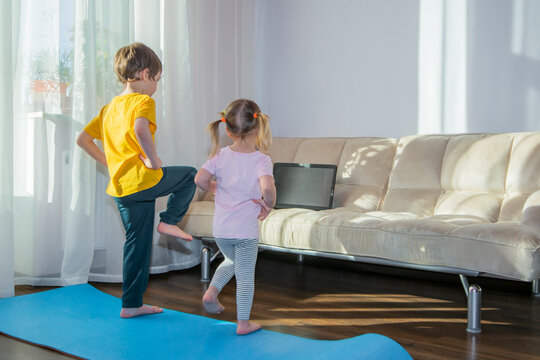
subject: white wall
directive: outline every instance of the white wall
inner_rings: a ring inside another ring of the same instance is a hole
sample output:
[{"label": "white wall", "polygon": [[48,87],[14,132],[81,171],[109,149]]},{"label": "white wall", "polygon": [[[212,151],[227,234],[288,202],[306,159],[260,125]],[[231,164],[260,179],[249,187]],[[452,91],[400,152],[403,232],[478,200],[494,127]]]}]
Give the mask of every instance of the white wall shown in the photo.
[{"label": "white wall", "polygon": [[473,1],[469,7],[470,51],[468,66],[469,92],[468,121],[470,131],[482,131],[486,129],[495,132],[520,131],[540,131],[540,2],[535,0],[493,1]]},{"label": "white wall", "polygon": [[[295,0],[256,0],[255,100],[272,118],[272,128],[275,136],[373,136],[396,137],[425,132],[485,132],[540,131],[540,2],[531,0]],[[424,42],[426,35],[431,36],[431,42]]]},{"label": "white wall", "polygon": [[257,99],[263,110],[271,116],[274,135],[289,136],[395,136],[415,132],[417,77],[416,70],[417,58],[418,8],[416,2],[395,0],[332,0],[264,0],[257,3],[256,86]]}]

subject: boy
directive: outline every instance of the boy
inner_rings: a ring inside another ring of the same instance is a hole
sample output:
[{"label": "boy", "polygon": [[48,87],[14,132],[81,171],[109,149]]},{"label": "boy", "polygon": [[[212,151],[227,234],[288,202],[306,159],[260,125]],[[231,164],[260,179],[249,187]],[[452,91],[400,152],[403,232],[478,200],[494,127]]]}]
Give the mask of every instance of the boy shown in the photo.
[{"label": "boy", "polygon": [[[163,312],[160,307],[143,305],[143,295],[147,287],[152,245],[155,205],[155,198],[171,194],[168,200],[167,210],[161,213],[157,232],[191,241],[192,236],[184,232],[176,225],[186,213],[196,188],[193,180],[196,173],[196,168],[183,166],[163,167],[154,144],[154,134],[156,130],[155,103],[151,96],[155,93],[162,69],[161,61],[152,49],[141,43],[135,43],[117,50],[114,61],[114,69],[124,88],[120,95],[114,97],[84,129],[77,139],[77,144],[96,160],[108,168],[110,179],[106,192],[113,197],[119,209],[126,235],[123,264],[123,288],[121,317],[126,318]],[[104,152],[94,143],[94,139],[102,140]]]}]

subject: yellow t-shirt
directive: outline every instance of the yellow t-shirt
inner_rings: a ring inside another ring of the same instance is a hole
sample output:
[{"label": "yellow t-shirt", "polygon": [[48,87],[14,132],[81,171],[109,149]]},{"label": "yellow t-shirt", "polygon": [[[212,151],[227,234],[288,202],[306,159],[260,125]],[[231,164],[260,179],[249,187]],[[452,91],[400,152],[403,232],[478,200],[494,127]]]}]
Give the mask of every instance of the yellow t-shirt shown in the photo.
[{"label": "yellow t-shirt", "polygon": [[134,132],[135,119],[142,117],[148,119],[153,139],[157,127],[155,117],[155,102],[150,96],[135,93],[115,97],[109,104],[103,107],[99,114],[86,125],[84,130],[95,139],[102,140],[110,176],[110,180],[106,192],[110,195],[116,197],[123,197],[149,188],[157,184],[161,179],[163,175],[162,169],[148,169],[139,158],[139,154],[145,155]]}]

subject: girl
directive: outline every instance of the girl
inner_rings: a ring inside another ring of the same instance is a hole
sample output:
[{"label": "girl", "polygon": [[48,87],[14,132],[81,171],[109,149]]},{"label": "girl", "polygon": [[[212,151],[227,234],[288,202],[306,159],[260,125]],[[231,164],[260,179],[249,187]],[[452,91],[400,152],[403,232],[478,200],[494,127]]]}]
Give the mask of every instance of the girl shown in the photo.
[{"label": "girl", "polygon": [[[208,128],[214,145],[213,153],[196,175],[195,182],[202,190],[215,193],[215,210],[213,220],[213,235],[218,246],[225,258],[216,271],[209,287],[203,297],[203,304],[208,313],[220,313],[225,309],[219,302],[217,296],[234,274],[237,285],[237,334],[244,335],[260,329],[260,324],[249,321],[254,291],[254,274],[258,248],[259,226],[258,221],[266,218],[275,203],[276,195],[271,158],[267,155],[271,141],[271,133],[269,128],[267,115],[261,113],[257,104],[251,100],[239,99],[230,103],[221,114],[222,118],[211,123]],[[230,146],[219,149],[219,126],[223,121],[226,126],[226,132],[235,142]],[[211,179],[215,175],[216,181]]]}]

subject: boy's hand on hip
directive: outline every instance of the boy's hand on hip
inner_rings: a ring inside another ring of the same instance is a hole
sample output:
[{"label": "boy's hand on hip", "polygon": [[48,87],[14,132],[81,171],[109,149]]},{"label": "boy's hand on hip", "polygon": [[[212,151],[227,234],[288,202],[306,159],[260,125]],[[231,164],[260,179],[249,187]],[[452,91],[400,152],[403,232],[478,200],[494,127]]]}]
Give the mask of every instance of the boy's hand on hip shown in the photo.
[{"label": "boy's hand on hip", "polygon": [[146,167],[150,169],[157,169],[161,168],[162,164],[162,162],[160,158],[157,158],[157,160],[155,164],[152,164],[152,163],[149,158],[148,158],[141,154],[139,154],[139,157]]}]

